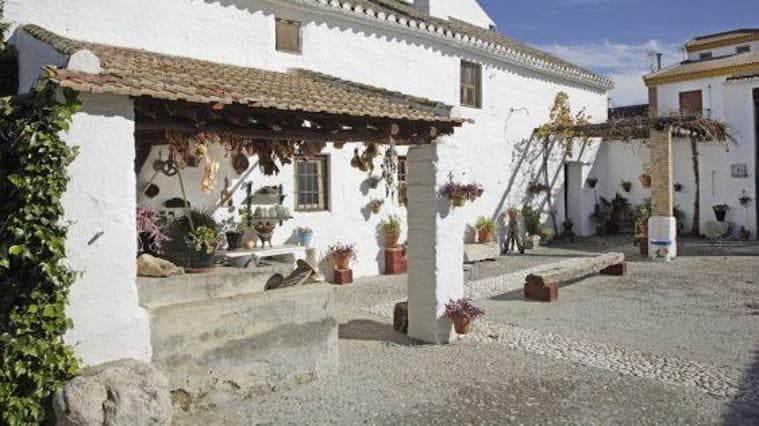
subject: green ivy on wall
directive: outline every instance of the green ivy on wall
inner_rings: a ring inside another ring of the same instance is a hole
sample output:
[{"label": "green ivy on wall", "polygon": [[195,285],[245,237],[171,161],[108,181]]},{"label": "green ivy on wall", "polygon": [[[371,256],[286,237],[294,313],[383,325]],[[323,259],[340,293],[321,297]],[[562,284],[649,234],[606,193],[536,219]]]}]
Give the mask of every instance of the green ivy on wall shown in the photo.
[{"label": "green ivy on wall", "polygon": [[0,208],[0,423],[13,425],[39,423],[46,419],[50,398],[60,386],[75,375],[78,365],[71,348],[64,344],[63,335],[72,325],[65,312],[70,287],[76,275],[63,264],[67,231],[63,218],[61,199],[69,181],[67,169],[77,153],[60,138],[61,133],[67,131],[73,114],[79,110],[80,105],[75,92],[59,89],[47,79],[39,83],[28,95],[0,98],[0,194],[4,195]]},{"label": "green ivy on wall", "polygon": [[17,53],[14,47],[8,45],[5,41],[9,25],[1,20],[3,16],[4,1],[0,0],[0,97],[5,96],[9,96],[17,93],[18,87],[18,68]]}]

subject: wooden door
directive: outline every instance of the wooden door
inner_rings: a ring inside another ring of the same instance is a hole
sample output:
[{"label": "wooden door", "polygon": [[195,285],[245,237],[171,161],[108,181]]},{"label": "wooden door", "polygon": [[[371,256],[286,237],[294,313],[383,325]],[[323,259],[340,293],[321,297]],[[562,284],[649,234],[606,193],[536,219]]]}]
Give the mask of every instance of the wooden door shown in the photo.
[{"label": "wooden door", "polygon": [[692,116],[701,116],[703,112],[703,108],[702,91],[700,90],[695,91],[681,92],[679,95],[679,107],[681,114]]}]

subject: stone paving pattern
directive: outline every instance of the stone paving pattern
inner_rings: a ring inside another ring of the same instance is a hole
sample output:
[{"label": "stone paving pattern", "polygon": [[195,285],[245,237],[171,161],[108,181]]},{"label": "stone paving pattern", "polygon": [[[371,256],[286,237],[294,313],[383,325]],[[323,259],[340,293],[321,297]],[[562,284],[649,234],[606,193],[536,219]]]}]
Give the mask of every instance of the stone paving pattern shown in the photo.
[{"label": "stone paving pattern", "polygon": [[[757,424],[759,404],[759,244],[731,242],[714,245],[697,240],[681,242],[682,257],[672,264],[652,263],[637,255],[628,237],[612,237],[557,245],[526,256],[509,256],[492,263],[476,265],[469,274],[466,292],[488,313],[483,321],[476,322],[473,334],[453,344],[444,346],[422,345],[391,330],[392,317],[385,307],[405,298],[405,275],[359,280],[355,285],[338,288],[340,331],[340,374],[318,381],[205,408],[190,414],[178,412],[178,424],[246,424],[269,423],[308,424],[417,424],[504,423],[527,424],[564,423]],[[609,251],[624,251],[629,259],[628,277],[592,277],[562,287],[558,303],[525,302],[520,295],[519,277],[554,262]]]}]

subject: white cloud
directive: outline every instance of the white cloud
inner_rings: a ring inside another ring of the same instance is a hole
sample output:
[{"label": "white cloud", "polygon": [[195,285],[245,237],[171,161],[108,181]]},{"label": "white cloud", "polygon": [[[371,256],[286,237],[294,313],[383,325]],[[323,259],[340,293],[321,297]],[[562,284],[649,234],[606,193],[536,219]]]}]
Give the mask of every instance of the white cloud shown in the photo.
[{"label": "white cloud", "polygon": [[679,45],[652,40],[641,44],[633,44],[615,43],[609,40],[604,40],[595,43],[575,44],[556,44],[541,46],[542,49],[566,60],[591,69],[614,80],[616,87],[611,96],[614,105],[619,106],[647,103],[647,91],[642,80],[642,76],[651,72],[656,61],[651,52],[659,52],[664,54],[663,59],[664,66],[679,62],[682,58]]}]

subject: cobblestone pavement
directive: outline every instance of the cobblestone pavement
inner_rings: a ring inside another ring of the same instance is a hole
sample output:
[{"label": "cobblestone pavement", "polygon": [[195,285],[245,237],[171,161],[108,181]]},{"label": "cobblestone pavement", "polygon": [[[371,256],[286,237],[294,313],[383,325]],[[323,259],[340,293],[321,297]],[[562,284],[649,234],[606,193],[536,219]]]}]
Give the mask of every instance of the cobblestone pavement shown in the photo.
[{"label": "cobblestone pavement", "polygon": [[[179,419],[179,424],[255,424],[259,423],[316,424],[434,424],[487,423],[540,424],[551,423],[622,424],[757,424],[759,411],[759,245],[739,243],[710,244],[695,240],[686,242],[681,249],[682,257],[672,264],[649,263],[635,257],[633,247],[625,237],[570,242],[526,257],[509,257],[473,268],[465,292],[487,311],[486,319],[475,324],[475,332],[450,346],[422,345],[392,331],[390,310],[395,301],[405,299],[405,277],[377,277],[338,289],[340,304],[340,375],[209,409]],[[558,304],[524,302],[520,294],[521,282],[526,271],[545,267],[544,258],[553,262],[601,251],[626,251],[631,261],[627,277],[592,277],[561,288]]]}]

